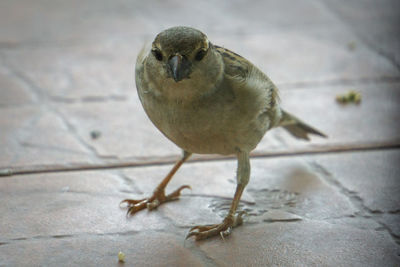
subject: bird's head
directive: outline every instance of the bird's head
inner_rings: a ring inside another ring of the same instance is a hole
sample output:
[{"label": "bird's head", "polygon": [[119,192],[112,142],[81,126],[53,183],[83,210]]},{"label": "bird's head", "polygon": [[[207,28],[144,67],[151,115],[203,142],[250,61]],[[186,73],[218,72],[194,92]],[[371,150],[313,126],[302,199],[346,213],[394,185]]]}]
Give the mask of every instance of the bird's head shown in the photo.
[{"label": "bird's head", "polygon": [[168,74],[177,82],[190,78],[191,72],[199,65],[207,61],[207,58],[210,46],[207,36],[201,32],[195,29],[187,27],[174,27],[164,31],[157,35],[152,45],[151,52],[154,58],[167,68]]},{"label": "bird's head", "polygon": [[210,45],[207,36],[198,30],[188,27],[172,27],[158,34],[153,42],[151,52],[155,60],[160,62],[160,64],[167,68],[167,73],[177,82],[190,78],[190,75],[195,68],[199,65],[207,61],[208,54]]},{"label": "bird's head", "polygon": [[170,28],[158,34],[152,44],[151,50],[146,59],[146,71],[153,81],[157,90],[163,91],[164,95],[174,94],[177,97],[188,97],[209,91],[222,76],[223,68],[220,56],[215,50],[205,34],[198,30],[188,27],[179,26]]}]

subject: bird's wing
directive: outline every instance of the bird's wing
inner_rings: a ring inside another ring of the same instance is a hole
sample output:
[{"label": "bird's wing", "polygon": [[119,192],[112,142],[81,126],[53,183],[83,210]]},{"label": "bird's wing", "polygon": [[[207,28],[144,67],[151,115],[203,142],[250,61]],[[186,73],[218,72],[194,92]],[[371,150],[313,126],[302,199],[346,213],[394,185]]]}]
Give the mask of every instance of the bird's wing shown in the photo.
[{"label": "bird's wing", "polygon": [[252,64],[247,60],[234,52],[222,47],[214,45],[215,49],[220,53],[224,62],[224,70],[226,75],[239,79],[246,79],[252,66]]},{"label": "bird's wing", "polygon": [[236,94],[245,94],[240,99],[246,99],[250,103],[242,103],[246,110],[253,108],[258,109],[260,113],[266,114],[270,119],[270,123],[269,128],[274,126],[280,121],[280,114],[278,90],[271,80],[264,73],[243,57],[225,48],[213,45],[221,55],[224,62],[224,67],[225,77],[229,80],[232,87]]},{"label": "bird's wing", "polygon": [[241,85],[242,89],[263,92],[267,91],[271,98],[269,101],[279,101],[278,91],[277,87],[273,83],[263,72],[256,67],[248,60],[232,51],[225,48],[213,45],[216,49],[221,55],[224,62],[224,70],[227,77],[228,75],[231,79],[235,79],[239,84],[242,83]]}]

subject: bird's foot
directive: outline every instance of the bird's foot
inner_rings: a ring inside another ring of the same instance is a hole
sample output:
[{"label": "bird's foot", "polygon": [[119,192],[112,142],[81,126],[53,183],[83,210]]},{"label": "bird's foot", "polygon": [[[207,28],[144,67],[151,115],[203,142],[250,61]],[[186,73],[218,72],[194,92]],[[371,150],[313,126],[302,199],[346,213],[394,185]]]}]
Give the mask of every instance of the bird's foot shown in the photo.
[{"label": "bird's foot", "polygon": [[209,225],[195,226],[190,229],[188,235],[187,233],[186,239],[192,236],[194,236],[196,240],[200,240],[208,238],[213,236],[220,235],[224,240],[224,237],[230,235],[230,232],[231,234],[233,228],[242,224],[243,220],[242,216],[246,213],[243,211],[241,212],[240,212],[236,215],[229,215],[224,219],[222,223],[218,224]]},{"label": "bird's foot", "polygon": [[156,208],[163,203],[176,200],[179,199],[180,194],[183,189],[188,188],[186,189],[190,189],[192,188],[188,185],[183,185],[170,194],[169,195],[165,195],[164,189],[160,190],[156,189],[151,197],[138,200],[130,199],[126,199],[120,202],[120,206],[122,206],[122,204],[126,204],[127,209],[128,207],[127,216],[131,216],[135,214],[137,212],[146,208],[149,210],[152,210]]}]

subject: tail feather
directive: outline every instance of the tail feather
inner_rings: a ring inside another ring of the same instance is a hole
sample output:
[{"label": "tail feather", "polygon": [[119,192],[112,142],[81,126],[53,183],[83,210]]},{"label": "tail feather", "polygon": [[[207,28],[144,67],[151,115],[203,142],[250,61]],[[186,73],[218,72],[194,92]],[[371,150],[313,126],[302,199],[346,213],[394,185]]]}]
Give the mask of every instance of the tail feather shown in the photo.
[{"label": "tail feather", "polygon": [[310,140],[308,134],[311,134],[318,135],[325,138],[327,137],[325,134],[308,125],[299,119],[285,111],[282,110],[282,117],[280,121],[278,126],[282,127],[286,130],[292,135],[297,138],[306,140]]}]

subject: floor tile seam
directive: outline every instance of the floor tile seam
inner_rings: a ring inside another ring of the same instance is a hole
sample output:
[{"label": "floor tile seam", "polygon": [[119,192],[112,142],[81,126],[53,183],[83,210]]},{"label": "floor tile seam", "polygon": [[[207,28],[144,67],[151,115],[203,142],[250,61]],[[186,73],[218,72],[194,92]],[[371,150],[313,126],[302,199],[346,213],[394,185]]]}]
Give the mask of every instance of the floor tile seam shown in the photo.
[{"label": "floor tile seam", "polygon": [[379,56],[385,59],[389,62],[395,67],[397,71],[400,71],[400,62],[397,61],[395,55],[393,55],[389,52],[385,51],[374,44],[366,38],[364,37],[355,30],[354,30],[352,26],[347,23],[345,18],[338,12],[333,9],[324,1],[313,1],[317,3],[318,3],[324,7],[329,13],[337,19],[338,23],[340,23],[353,35],[367,47],[373,52],[377,54]]},{"label": "floor tile seam", "polygon": [[326,182],[338,190],[340,194],[344,196],[357,210],[353,215],[357,217],[366,219],[376,223],[382,227],[381,229],[376,229],[375,231],[383,230],[388,233],[388,234],[396,244],[400,246],[400,237],[395,234],[388,226],[381,221],[382,216],[385,214],[391,214],[391,212],[389,211],[374,210],[367,206],[364,200],[358,192],[350,190],[333,176],[328,170],[318,163],[314,161],[310,163],[311,168],[313,168],[316,173],[319,173],[321,178]]},{"label": "floor tile seam", "polygon": [[[0,168],[0,178],[6,178],[12,176],[31,174],[68,172],[75,171],[82,171],[131,168],[149,167],[153,167],[173,164],[180,157],[173,155],[161,158],[152,161],[142,162],[137,162],[131,160],[114,162],[109,163],[105,162],[101,163],[89,163],[81,164],[77,163],[44,165],[38,165],[11,167],[7,167],[5,166]],[[261,152],[255,152],[251,153],[251,158],[255,159],[304,156],[319,155],[339,153],[348,153],[364,151],[386,150],[399,149],[400,147],[400,140],[394,140],[383,142],[334,145],[324,146],[315,146],[307,149],[289,150],[277,151],[269,153]],[[187,162],[186,165],[199,162],[215,162],[227,160],[235,160],[235,156],[220,156],[210,155],[212,156],[194,157]]]}]

